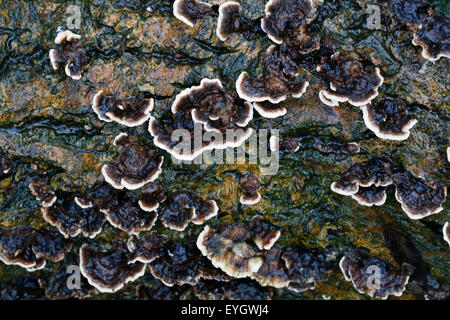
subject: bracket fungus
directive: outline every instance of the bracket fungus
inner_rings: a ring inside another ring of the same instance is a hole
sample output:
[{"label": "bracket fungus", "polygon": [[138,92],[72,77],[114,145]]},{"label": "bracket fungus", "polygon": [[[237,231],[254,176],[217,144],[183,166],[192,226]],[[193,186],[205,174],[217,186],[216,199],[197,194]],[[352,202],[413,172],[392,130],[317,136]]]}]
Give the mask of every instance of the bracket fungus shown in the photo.
[{"label": "bracket fungus", "polygon": [[141,209],[145,211],[150,212],[155,211],[159,207],[161,203],[165,201],[167,197],[166,193],[161,188],[158,184],[154,183],[150,183],[143,187],[140,199],[138,203]]},{"label": "bracket fungus", "polygon": [[208,220],[217,215],[219,208],[214,200],[210,200],[204,201],[200,200],[196,194],[192,192],[184,190],[181,190],[170,193],[167,198],[158,209],[158,214],[163,225],[173,230],[179,231],[183,231],[191,221],[195,224],[199,225],[204,223]]},{"label": "bracket fungus", "polygon": [[145,274],[146,264],[139,262],[130,263],[130,254],[126,249],[124,245],[115,243],[113,249],[106,251],[98,251],[92,248],[87,244],[83,244],[80,249],[80,270],[82,275],[88,280],[89,284],[95,287],[101,292],[115,292],[121,289],[126,283],[134,281]]},{"label": "bracket fungus", "polygon": [[200,279],[216,280],[221,281],[229,281],[231,278],[219,270],[214,268],[209,261],[200,254],[193,243],[169,243],[164,249],[162,255],[155,260],[148,264],[151,272],[154,277],[162,281],[166,286],[181,285],[186,284],[193,285],[197,284]]},{"label": "bracket fungus", "polygon": [[41,206],[45,208],[50,207],[54,204],[57,199],[57,197],[54,192],[48,185],[43,182],[39,180],[34,180],[29,184],[29,188],[31,192],[36,198],[36,200],[41,201]]},{"label": "bracket fungus", "polygon": [[425,18],[416,29],[413,40],[412,41],[413,45],[422,47],[422,56],[429,61],[437,61],[440,57],[450,58],[450,18],[445,16],[436,16],[432,15]]},{"label": "bracket fungus", "polygon": [[106,217],[109,223],[120,230],[133,234],[137,234],[142,231],[149,231],[153,226],[156,221],[158,216],[156,212],[149,212],[142,210],[138,204],[138,200],[132,196],[121,192],[117,197],[117,203],[106,209],[102,209],[101,211],[106,214]]},{"label": "bracket fungus", "polygon": [[355,163],[347,170],[343,173],[338,181],[332,183],[331,186],[332,191],[342,195],[351,196],[357,194],[361,186],[362,187],[366,188],[373,185],[376,187],[385,187],[392,184],[392,173],[393,165],[389,159],[382,157],[373,157],[367,161]]},{"label": "bracket fungus", "polygon": [[253,205],[259,202],[262,197],[258,191],[261,185],[261,181],[258,176],[257,176],[248,172],[241,176],[239,183],[244,191],[244,195],[240,196],[240,204]]},{"label": "bracket fungus", "polygon": [[366,127],[376,134],[376,136],[383,139],[396,140],[404,140],[408,138],[410,133],[410,129],[417,123],[417,119],[412,119],[407,113],[405,102],[397,99],[385,98],[375,102],[360,107],[363,112],[363,116]]},{"label": "bracket fungus", "polygon": [[360,204],[366,206],[380,206],[384,204],[387,198],[386,191],[384,187],[377,187],[373,185],[367,187],[361,187],[360,185],[358,192],[350,196]]},{"label": "bracket fungus", "polygon": [[336,106],[341,102],[348,102],[355,106],[362,106],[367,104],[378,95],[378,88],[383,84],[384,78],[380,75],[380,71],[376,66],[375,68],[366,61],[358,61],[357,59],[349,57],[342,57],[338,55],[332,55],[330,59],[317,67],[317,69],[322,76],[329,84],[329,89],[324,89],[319,92],[319,97],[324,104],[331,106]]},{"label": "bracket fungus", "polygon": [[260,252],[254,249],[251,244],[252,236],[248,230],[239,224],[224,223],[218,226],[217,230],[211,229],[206,225],[204,229],[199,235],[197,241],[197,246],[203,255],[209,259],[215,267],[220,269],[231,277],[240,278],[249,277],[260,268],[263,262]]},{"label": "bracket fungus", "polygon": [[450,247],[450,226],[449,222],[446,222],[443,227],[442,232],[443,232],[443,236],[444,240],[449,244]]},{"label": "bracket fungus", "polygon": [[70,237],[76,237],[81,233],[84,237],[95,238],[102,230],[102,228],[106,220],[105,214],[98,209],[93,207],[85,208],[80,207],[74,200],[61,200],[51,207],[45,207],[41,208],[44,220],[53,226],[57,228],[59,232],[67,238]]},{"label": "bracket fungus", "polygon": [[[255,79],[250,77],[247,72],[242,72],[236,82],[236,90],[239,96],[246,101],[255,102],[267,101],[275,105],[286,99],[288,95],[298,99],[305,93],[310,82],[301,80],[295,73],[294,75],[285,73],[278,57],[278,51],[276,46],[272,45],[268,49],[262,63],[263,72]],[[262,116],[268,115],[268,117],[274,117],[280,115],[285,111],[278,106],[274,106],[269,104],[261,104],[257,106],[257,111],[262,111]]]},{"label": "bracket fungus", "polygon": [[281,234],[280,230],[275,230],[273,225],[263,220],[262,216],[254,216],[251,221],[250,229],[253,235],[253,240],[254,242],[260,250],[269,250],[275,243],[279,238]]},{"label": "bracket fungus", "polygon": [[128,250],[132,253],[133,257],[132,262],[138,261],[144,263],[149,263],[161,256],[163,247],[169,240],[167,236],[153,232],[152,233],[138,237],[133,236],[128,240],[127,244]]},{"label": "bracket fungus", "polygon": [[109,184],[103,183],[97,186],[96,186],[88,191],[84,194],[80,195],[74,197],[74,200],[78,206],[84,209],[94,207],[100,210],[108,208],[116,203],[117,196],[117,192],[111,188]]},{"label": "bracket fungus", "polygon": [[173,13],[175,17],[189,26],[193,27],[195,22],[199,19],[203,19],[206,17],[214,15],[215,13],[211,5],[207,3],[199,1],[191,0],[176,0],[173,4]]},{"label": "bracket fungus", "polygon": [[[251,245],[251,239],[257,243],[260,236],[268,230],[263,223],[262,227],[251,227],[251,232],[240,224],[223,223],[214,230],[206,226],[197,239],[197,246],[203,254],[211,261],[213,265],[232,277],[239,278],[248,277],[257,281],[261,286],[270,286],[278,288],[286,288],[298,292],[315,288],[317,282],[322,275],[331,271],[328,264],[326,255],[300,248],[283,251],[278,245],[266,247],[267,250],[259,250]],[[269,238],[273,239],[278,234],[273,234]],[[252,221],[252,225],[258,222]]]},{"label": "bracket fungus", "polygon": [[135,98],[118,99],[113,96],[106,96],[101,89],[100,91],[95,94],[92,101],[92,108],[100,120],[107,122],[115,121],[120,124],[124,125],[128,127],[133,127],[141,125],[147,121],[150,117],[150,114],[154,107],[154,101],[152,98],[149,100],[142,100]]},{"label": "bracket fungus", "polygon": [[179,160],[192,160],[206,150],[232,148],[240,146],[253,132],[251,128],[245,128],[253,117],[253,108],[251,104],[240,99],[233,93],[225,92],[219,79],[203,79],[199,85],[184,90],[176,96],[171,108],[173,118],[167,120],[161,118],[159,122],[151,116],[148,130],[154,138],[154,145],[168,152]]},{"label": "bracket fungus", "polygon": [[43,229],[41,230],[36,230],[28,226],[20,226],[9,230],[0,230],[0,260],[8,265],[18,265],[31,272],[44,268],[46,264],[46,260],[53,262],[59,262],[64,258],[65,254],[72,246],[72,242],[65,239],[56,232]]},{"label": "bracket fungus", "polygon": [[261,21],[261,27],[272,41],[278,44],[286,43],[289,45],[299,47],[305,47],[307,42],[312,42],[310,37],[307,33],[307,15],[311,12],[312,6],[311,0],[269,0],[265,7],[265,16]]},{"label": "bracket fungus", "polygon": [[54,71],[64,66],[66,75],[75,80],[81,79],[82,68],[87,63],[88,59],[80,40],[81,36],[74,33],[68,30],[58,33],[55,39],[55,44],[61,45],[62,49],[50,49],[49,54],[50,60]]},{"label": "bracket fungus", "polygon": [[162,170],[163,156],[158,156],[156,148],[152,145],[143,145],[133,138],[124,133],[120,133],[114,140],[114,146],[119,147],[120,153],[119,162],[114,165],[104,165],[102,168],[102,174],[107,182],[117,189],[121,189],[125,188],[131,190],[135,190],[141,188],[146,184],[153,181],[158,177]]},{"label": "bracket fungus", "polygon": [[447,195],[447,189],[439,183],[429,182],[431,183],[426,183],[424,179],[416,177],[408,171],[401,170],[398,172],[394,172],[393,179],[395,187],[395,197],[398,202],[401,203],[402,210],[407,214],[410,219],[420,219],[439,212],[443,210],[442,204],[444,203]]},{"label": "bracket fungus", "polygon": [[373,298],[386,299],[391,295],[401,296],[406,288],[410,277],[414,271],[414,267],[407,263],[403,263],[401,268],[394,268],[385,261],[374,255],[370,255],[366,252],[362,250],[358,250],[358,252],[350,252],[344,255],[341,260],[339,265],[346,281],[351,281],[354,287],[359,293],[368,295]]},{"label": "bracket fungus", "polygon": [[248,38],[255,32],[255,28],[254,23],[241,15],[240,10],[240,3],[233,1],[229,1],[222,3],[219,7],[219,15],[217,25],[216,33],[218,37],[221,41],[225,41],[231,34],[235,33],[239,33],[243,34]]}]

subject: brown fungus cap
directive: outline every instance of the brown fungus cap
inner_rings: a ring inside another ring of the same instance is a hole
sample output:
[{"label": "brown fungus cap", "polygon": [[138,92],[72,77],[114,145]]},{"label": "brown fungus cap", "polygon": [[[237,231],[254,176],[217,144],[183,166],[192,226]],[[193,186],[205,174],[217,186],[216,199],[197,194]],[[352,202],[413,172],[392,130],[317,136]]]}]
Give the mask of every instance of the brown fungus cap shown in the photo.
[{"label": "brown fungus cap", "polygon": [[352,195],[352,198],[362,205],[367,206],[382,206],[385,202],[387,197],[385,187],[377,187],[373,185],[368,187],[359,187],[358,192]]},{"label": "brown fungus cap", "polygon": [[94,207],[98,209],[107,209],[111,206],[116,204],[117,194],[116,190],[112,188],[109,184],[102,183],[89,190],[85,193],[81,195],[74,197],[74,201],[75,201],[77,205],[84,209]]},{"label": "brown fungus cap", "polygon": [[274,246],[269,250],[264,253],[263,258],[263,262],[260,268],[255,272],[251,276],[251,278],[257,280],[260,285],[265,286],[269,286],[277,288],[283,288],[288,287],[290,281],[287,269],[286,270],[284,262],[281,258],[281,251],[278,246]]},{"label": "brown fungus cap", "polygon": [[361,107],[365,124],[367,128],[374,132],[379,138],[391,140],[404,140],[408,138],[410,133],[410,129],[417,123],[417,119],[412,119],[407,113],[406,104],[402,101],[397,99],[385,98]]},{"label": "brown fungus cap", "polygon": [[80,207],[74,200],[60,200],[53,205],[54,206],[41,208],[41,211],[45,220],[53,226],[57,228],[60,233],[66,237],[76,237],[81,234],[85,237],[94,238],[102,231],[102,228],[106,220],[105,214],[98,209],[93,207],[85,208]]},{"label": "brown fungus cap", "polygon": [[[154,144],[159,148],[166,151],[176,159],[190,161],[197,157],[205,150],[211,150],[215,148],[214,138],[207,142],[206,139],[201,139],[200,143],[195,143],[195,137],[204,137],[206,132],[203,128],[203,125],[199,123],[195,123],[192,119],[191,112],[184,112],[180,111],[175,114],[158,119],[151,117],[149,123],[149,131],[154,138]],[[184,133],[178,136],[176,132]]]},{"label": "brown fungus cap", "polygon": [[206,131],[213,131],[222,132],[227,129],[234,129],[240,127],[246,127],[249,122],[253,117],[253,109],[251,104],[238,99],[232,94],[225,92],[220,79],[202,79],[199,86],[195,86],[184,90],[177,95],[171,109],[174,114],[181,110],[186,112],[190,111],[194,122],[203,124]]},{"label": "brown fungus cap", "polygon": [[[358,252],[351,252],[344,255],[340,262],[340,267],[345,279],[352,282],[354,287],[359,293],[368,295],[373,298],[383,299],[387,299],[389,295],[402,296],[410,277],[414,271],[414,267],[407,263],[403,264],[400,269],[393,267],[383,260],[376,256],[370,255],[364,251],[358,250]],[[373,275],[379,270],[379,282],[373,279]]]},{"label": "brown fungus cap", "polygon": [[145,211],[150,212],[154,211],[159,208],[160,203],[164,202],[167,197],[166,193],[162,189],[159,184],[155,183],[149,183],[141,189],[141,194],[139,202],[138,202],[141,209]]},{"label": "brown fungus cap", "polygon": [[176,96],[171,109],[173,115],[157,120],[151,116],[149,124],[149,131],[154,138],[154,145],[168,152],[177,159],[191,161],[206,150],[233,148],[240,146],[253,132],[251,128],[245,128],[253,116],[253,108],[251,104],[238,98],[235,93],[225,92],[220,81],[216,79],[203,79],[199,85],[184,90]]},{"label": "brown fungus cap", "polygon": [[132,262],[139,261],[143,263],[149,263],[162,255],[162,249],[165,244],[169,241],[167,236],[153,232],[149,234],[137,237],[133,236],[128,240],[127,245],[129,251],[132,252],[133,257]]},{"label": "brown fungus cap", "polygon": [[450,58],[450,18],[445,16],[427,16],[421,23],[414,34],[414,37],[412,41],[413,45],[422,47],[422,56],[429,61],[437,61],[440,57]]},{"label": "brown fungus cap", "polygon": [[65,254],[72,246],[72,242],[66,240],[56,232],[45,230],[36,230],[28,226],[21,226],[8,230],[0,230],[0,260],[8,265],[18,265],[30,272],[44,268],[47,260],[54,262],[59,262],[64,258]]},{"label": "brown fungus cap", "polygon": [[362,106],[367,104],[378,95],[378,88],[383,84],[384,78],[382,77],[378,68],[374,67],[367,61],[360,61],[351,57],[342,57],[334,54],[331,58],[318,67],[324,80],[330,83],[329,88],[320,91],[319,96],[324,104],[331,106],[335,106],[342,102],[348,102],[355,106]]},{"label": "brown fungus cap", "polygon": [[449,222],[446,222],[444,225],[442,230],[443,234],[443,238],[449,245],[450,247],[450,226]]},{"label": "brown fungus cap", "polygon": [[154,277],[161,280],[166,286],[181,285],[186,284],[195,285],[201,278],[224,281],[229,281],[231,278],[219,270],[214,268],[208,260],[202,256],[193,243],[170,243],[164,250],[164,254],[149,264],[150,271]]},{"label": "brown fungus cap", "polygon": [[288,289],[296,292],[300,292],[314,289],[318,281],[326,274],[330,273],[331,269],[327,257],[326,252],[318,252],[303,248],[293,248],[283,252],[280,257],[284,262],[287,272],[289,280],[289,284]]},{"label": "brown fungus cap", "polygon": [[191,221],[197,224],[202,224],[214,216],[216,216],[218,212],[218,208],[214,200],[201,201],[196,194],[192,192],[184,190],[179,191],[176,191],[169,194],[166,200],[158,209],[158,214],[163,225],[173,230],[179,231],[183,231]]},{"label": "brown fungus cap", "polygon": [[200,19],[203,19],[210,16],[214,15],[214,11],[211,5],[204,2],[192,0],[176,0],[173,5],[173,13],[176,18],[185,23],[191,27],[193,27],[195,22]]},{"label": "brown fungus cap", "polygon": [[385,187],[392,184],[392,174],[393,166],[391,161],[384,157],[372,157],[370,160],[353,164],[350,168],[343,173],[338,181],[332,183],[331,186],[332,191],[342,195],[350,196],[358,193],[360,187],[369,187],[373,185],[377,187]]},{"label": "brown fungus cap", "polygon": [[57,199],[57,198],[54,192],[48,185],[43,182],[39,180],[34,180],[29,184],[29,188],[31,192],[36,198],[36,200],[41,201],[41,206],[45,208],[50,207],[54,204]]},{"label": "brown fungus cap", "polygon": [[258,176],[247,172],[240,177],[239,183],[245,194],[240,197],[240,203],[249,205],[253,205],[259,202],[261,198],[261,196],[258,191],[261,185],[261,181]]},{"label": "brown fungus cap", "polygon": [[87,56],[83,48],[80,40],[81,36],[75,34],[68,30],[58,33],[55,39],[55,44],[61,45],[62,49],[51,49],[49,53],[52,66],[54,70],[64,67],[66,75],[75,80],[80,80],[83,66],[87,64],[88,60]]},{"label": "brown fungus cap", "polygon": [[240,8],[240,3],[233,1],[228,1],[221,4],[219,8],[219,15],[217,25],[216,33],[218,37],[221,41],[225,41],[231,34],[236,33],[243,33],[248,39],[255,31],[255,27],[253,23],[241,15]]},{"label": "brown fungus cap", "polygon": [[141,209],[137,199],[124,193],[120,193],[117,198],[117,205],[111,207],[105,210],[100,210],[104,212],[109,223],[120,230],[133,234],[137,234],[143,231],[149,231],[153,226],[156,221],[158,216],[156,212],[147,212]]},{"label": "brown fungus cap", "polygon": [[136,98],[117,99],[113,96],[105,96],[102,90],[95,94],[92,101],[92,108],[100,120],[107,122],[115,121],[120,124],[130,127],[140,126],[150,118],[150,114],[153,109],[154,105],[153,99],[148,100],[140,100]]},{"label": "brown fungus cap", "polygon": [[140,143],[136,139],[129,137],[126,133],[121,133],[115,138],[114,143],[115,146],[119,147],[120,153],[119,163],[112,165],[104,165],[102,169],[102,174],[107,182],[117,189],[121,189],[125,188],[131,190],[139,189],[146,184],[155,180],[161,172],[161,168],[164,157],[157,154],[157,149],[152,145],[144,145]]},{"label": "brown fungus cap", "polygon": [[439,183],[429,182],[431,183],[426,183],[424,179],[416,177],[408,171],[401,170],[393,175],[393,177],[395,188],[395,196],[398,202],[401,203],[402,210],[407,214],[410,219],[420,219],[439,212],[443,210],[442,204],[445,202],[447,193],[446,187],[443,186]]},{"label": "brown fungus cap", "polygon": [[250,228],[251,233],[252,231],[253,237],[254,242],[260,250],[269,250],[273,246],[280,236],[281,234],[280,230],[275,230],[275,227],[271,224],[263,220],[262,216],[254,216],[251,221]]},{"label": "brown fungus cap", "polygon": [[130,255],[123,245],[116,246],[110,250],[106,251],[98,251],[92,248],[87,244],[84,244],[80,249],[80,269],[83,276],[88,280],[89,284],[95,287],[101,292],[115,292],[121,289],[126,283],[134,281],[144,275],[146,264],[138,262],[130,263]]},{"label": "brown fungus cap", "polygon": [[217,230],[213,230],[206,226],[197,239],[197,246],[203,255],[209,259],[215,267],[220,269],[232,277],[240,278],[249,277],[261,267],[263,260],[260,253],[252,246],[251,242],[252,234],[245,228],[238,224],[225,223],[218,226]]},{"label": "brown fungus cap", "polygon": [[306,33],[307,29],[307,25],[306,16],[310,13],[312,6],[312,2],[309,0],[269,0],[265,7],[265,17],[262,19],[261,24],[262,29],[266,32],[271,40],[278,44],[280,44],[284,42],[294,46],[303,46],[306,41],[311,41],[310,36]]},{"label": "brown fungus cap", "polygon": [[[246,101],[255,102],[260,102],[267,101],[273,104],[277,104],[286,99],[288,95],[298,99],[305,93],[310,82],[304,81],[295,74],[286,73],[278,57],[278,51],[276,46],[270,46],[267,51],[263,61],[263,72],[256,79],[251,77],[247,72],[242,72],[236,82],[236,90],[239,96]],[[263,104],[256,107],[258,112],[261,111],[263,116],[272,117],[279,116],[285,110],[278,108],[272,107],[268,104]],[[265,110],[264,106],[269,108]]]}]

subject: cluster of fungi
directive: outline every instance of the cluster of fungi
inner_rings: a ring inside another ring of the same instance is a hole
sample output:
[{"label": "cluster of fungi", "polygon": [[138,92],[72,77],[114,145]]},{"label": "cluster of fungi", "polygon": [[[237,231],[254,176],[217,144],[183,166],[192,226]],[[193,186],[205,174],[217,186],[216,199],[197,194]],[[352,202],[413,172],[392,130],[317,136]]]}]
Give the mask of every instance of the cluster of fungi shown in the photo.
[{"label": "cluster of fungi", "polygon": [[[102,122],[114,122],[127,127],[137,127],[147,122],[152,142],[122,133],[112,141],[120,154],[115,164],[105,164],[101,171],[105,182],[83,193],[62,196],[42,180],[32,180],[28,187],[39,203],[43,219],[58,231],[20,227],[0,231],[0,260],[6,264],[18,265],[30,272],[44,268],[46,261],[59,262],[72,247],[72,238],[81,237],[95,239],[102,231],[106,223],[128,234],[128,241],[115,240],[107,249],[86,241],[79,249],[79,267],[85,279],[81,289],[65,293],[61,285],[68,278],[63,271],[51,278],[40,281],[48,296],[84,297],[92,294],[93,288],[101,292],[116,292],[148,271],[168,287],[189,284],[200,298],[231,299],[245,296],[245,288],[255,286],[248,279],[255,280],[260,287],[286,288],[295,292],[311,290],[332,271],[336,253],[311,250],[303,247],[283,248],[276,243],[282,234],[276,227],[256,214],[247,225],[226,222],[204,227],[195,241],[176,242],[163,235],[151,230],[158,219],[164,227],[177,231],[184,231],[190,224],[202,225],[220,213],[215,200],[203,199],[191,190],[164,191],[157,179],[163,171],[162,150],[179,160],[192,160],[207,150],[240,147],[250,136],[253,130],[248,126],[253,117],[254,108],[264,118],[279,118],[289,112],[281,102],[289,98],[300,98],[310,86],[300,72],[300,65],[307,64],[324,86],[317,94],[318,100],[332,108],[345,102],[361,108],[365,125],[380,139],[406,140],[417,120],[408,115],[406,102],[392,97],[376,98],[384,80],[379,69],[369,61],[335,51],[332,46],[313,37],[309,29],[315,8],[311,0],[270,0],[260,21],[245,17],[238,2],[228,1],[217,6],[194,0],[176,0],[173,5],[174,16],[190,27],[208,17],[217,18],[216,36],[223,42],[236,34],[250,40],[260,28],[273,43],[267,50],[262,61],[262,74],[251,75],[244,71],[236,78],[235,91],[226,90],[219,79],[202,79],[199,85],[184,89],[174,98],[169,115],[158,119],[152,116],[154,100],[137,97],[118,98],[99,89],[92,99],[92,110]],[[332,191],[352,198],[364,206],[381,206],[386,202],[388,186],[395,187],[395,198],[410,219],[420,219],[442,211],[447,189],[439,183],[426,181],[384,157],[373,157],[366,161],[355,163],[331,184]],[[414,261],[403,261],[396,267],[359,247],[343,254],[339,264],[344,279],[351,282],[357,291],[375,298],[386,299],[391,295],[400,296],[421,265]],[[403,23],[414,32],[413,44],[422,47],[422,56],[432,61],[449,56],[448,18],[430,14],[418,0],[398,1],[381,1]],[[78,81],[88,61],[80,36],[64,30],[54,39],[59,48],[50,50],[49,56],[54,69],[64,68],[66,75]],[[263,198],[259,192],[262,182],[257,175],[245,171],[240,177],[240,204],[252,206]],[[301,145],[294,138],[270,139],[270,150],[296,152]],[[198,129],[211,138],[198,145],[190,141],[187,146],[173,139],[174,132],[180,129],[192,138]],[[373,265],[384,274],[378,286],[372,286],[366,269]],[[0,176],[11,172],[12,163],[0,153]],[[443,237],[450,246],[448,221],[443,228]],[[360,150],[357,144],[347,144],[348,153]],[[147,295],[144,287],[138,287],[138,295]]]}]

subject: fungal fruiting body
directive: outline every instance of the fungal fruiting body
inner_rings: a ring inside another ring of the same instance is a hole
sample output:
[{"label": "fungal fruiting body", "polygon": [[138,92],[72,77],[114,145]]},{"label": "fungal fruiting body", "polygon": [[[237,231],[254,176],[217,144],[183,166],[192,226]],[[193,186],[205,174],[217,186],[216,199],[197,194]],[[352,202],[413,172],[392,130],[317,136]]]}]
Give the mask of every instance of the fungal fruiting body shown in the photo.
[{"label": "fungal fruiting body", "polygon": [[244,195],[240,196],[240,204],[253,205],[259,202],[261,198],[261,194],[257,191],[260,189],[261,181],[258,176],[250,173],[245,173],[239,180],[240,185],[244,191]]},{"label": "fungal fruiting body", "polygon": [[286,73],[282,63],[280,65],[279,52],[276,46],[272,45],[267,51],[263,63],[263,73],[259,75],[256,79],[250,77],[247,72],[241,73],[236,82],[236,91],[241,98],[247,101],[260,103],[255,105],[255,109],[263,116],[271,118],[277,117],[285,114],[286,112],[284,108],[276,105],[286,99],[288,95],[299,99],[306,91],[309,85],[309,81],[304,81],[295,74]]},{"label": "fungal fruiting body", "polygon": [[422,56],[426,59],[433,62],[439,60],[441,57],[450,58],[450,18],[445,16],[427,16],[416,29],[412,43],[416,46],[420,46],[422,49]]},{"label": "fungal fruiting body", "polygon": [[392,164],[389,159],[382,157],[374,157],[368,161],[354,164],[347,170],[343,173],[338,181],[332,183],[331,186],[332,191],[342,195],[351,196],[357,194],[360,188],[361,187],[365,188],[373,186],[378,187],[385,187],[392,184]]},{"label": "fungal fruiting body", "polygon": [[426,183],[424,179],[415,176],[410,172],[400,167],[395,167],[389,159],[382,157],[374,157],[367,161],[354,164],[342,174],[339,180],[331,184],[332,191],[342,195],[350,196],[360,204],[368,206],[385,204],[386,196],[386,188],[390,185],[394,185],[395,189],[395,198],[401,205],[402,210],[407,214],[410,219],[420,219],[439,212],[443,210],[442,204],[446,201],[447,189],[439,183],[433,182]]},{"label": "fungal fruiting body", "polygon": [[141,188],[146,184],[153,181],[158,177],[162,170],[163,156],[159,156],[155,147],[149,144],[145,145],[124,133],[120,133],[114,140],[114,145],[119,147],[120,153],[119,163],[112,165],[104,165],[101,170],[106,182],[107,182],[117,189],[122,189],[135,190]]},{"label": "fungal fruiting body", "polygon": [[228,1],[223,3],[219,7],[219,15],[217,24],[216,33],[218,37],[221,41],[225,41],[231,34],[236,33],[242,33],[248,37],[254,32],[254,27],[253,23],[241,15],[240,10],[240,3],[232,1]]},{"label": "fungal fruiting body", "polygon": [[54,192],[48,185],[43,182],[39,180],[34,180],[29,184],[29,188],[31,192],[36,198],[39,201],[41,201],[41,206],[44,207],[50,207],[54,204],[57,199],[57,197]]},{"label": "fungal fruiting body", "polygon": [[95,94],[92,101],[92,108],[100,120],[107,122],[115,121],[120,124],[130,127],[133,127],[141,125],[149,119],[154,106],[154,99],[146,100],[140,100],[135,98],[117,99],[113,96],[106,96],[101,89],[100,91]]},{"label": "fungal fruiting body", "polygon": [[60,67],[64,67],[66,75],[75,80],[81,79],[82,68],[87,62],[87,56],[83,48],[80,40],[81,36],[74,33],[68,30],[58,33],[55,39],[55,44],[61,45],[62,49],[51,49],[49,53],[51,63],[54,70],[58,70]]},{"label": "fungal fruiting body", "polygon": [[180,190],[171,193],[158,209],[158,214],[163,225],[173,230],[183,231],[191,221],[195,224],[202,224],[218,214],[218,206],[214,200],[210,200],[204,201],[200,200],[196,194],[192,192],[184,190]]},{"label": "fungal fruiting body", "polygon": [[101,231],[106,219],[105,215],[101,211],[94,207],[82,208],[73,200],[69,201],[65,200],[61,200],[51,207],[45,207],[41,208],[44,220],[51,224],[53,226],[57,228],[60,233],[66,237],[76,237],[81,233],[84,237],[95,238]]},{"label": "fungal fruiting body", "polygon": [[115,292],[121,289],[126,283],[134,281],[144,275],[146,264],[139,262],[135,262],[131,263],[130,253],[121,247],[106,251],[98,251],[92,248],[87,244],[83,244],[80,249],[79,255],[80,257],[80,270],[82,275],[87,279],[89,283],[101,292]]},{"label": "fungal fruiting body", "polygon": [[400,100],[388,98],[384,98],[377,102],[361,106],[361,110],[363,111],[363,116],[366,127],[375,133],[379,138],[391,140],[404,140],[408,138],[410,134],[410,129],[417,123],[417,119],[412,119],[407,113],[405,103]]},{"label": "fungal fruiting body", "polygon": [[450,226],[449,222],[446,222],[443,227],[443,236],[444,240],[449,244],[450,247]]},{"label": "fungal fruiting body", "polygon": [[[354,287],[359,293],[368,295],[373,298],[383,299],[387,299],[390,295],[401,296],[406,288],[410,277],[414,271],[414,267],[407,263],[403,264],[400,269],[394,268],[386,262],[378,257],[373,255],[369,255],[365,252],[359,251],[345,254],[340,261],[339,265],[346,281],[351,281]],[[377,278],[373,277],[374,273]]]},{"label": "fungal fruiting body", "polygon": [[253,116],[253,108],[251,104],[236,97],[234,93],[225,92],[220,81],[216,79],[203,79],[199,85],[184,90],[176,96],[171,108],[172,116],[170,120],[150,118],[149,131],[154,138],[154,145],[168,152],[178,160],[192,160],[206,150],[233,148],[240,146],[253,132],[251,128],[245,128]]},{"label": "fungal fruiting body", "polygon": [[395,188],[395,198],[401,205],[403,211],[407,214],[410,219],[421,219],[430,215],[435,214],[443,210],[442,204],[445,202],[447,191],[446,187],[438,183],[432,182],[426,183],[424,179],[415,176],[411,173],[407,171],[401,171],[394,174],[393,176]]},{"label": "fungal fruiting body", "polygon": [[22,267],[31,272],[44,268],[47,260],[54,262],[59,262],[64,258],[65,254],[72,246],[72,242],[66,239],[56,232],[43,229],[41,230],[36,230],[28,226],[20,226],[9,230],[0,229],[0,260],[8,265],[17,265]]},{"label": "fungal fruiting body", "polygon": [[211,261],[213,265],[232,277],[239,278],[248,277],[257,281],[261,286],[270,286],[278,288],[286,288],[298,292],[314,288],[317,280],[325,273],[329,272],[325,256],[302,249],[292,249],[284,251],[274,244],[280,234],[259,217],[255,217],[252,221],[251,231],[241,225],[228,223],[220,224],[215,230],[206,226],[197,239],[197,246],[203,254]]},{"label": "fungal fruiting body", "polygon": [[310,12],[312,7],[312,2],[309,0],[271,0],[266,3],[265,10],[265,16],[261,21],[261,27],[272,41],[278,44],[284,43],[301,48],[306,47],[314,47],[314,44],[311,44],[311,38],[307,32],[307,16]]},{"label": "fungal fruiting body", "polygon": [[173,12],[175,17],[189,26],[193,27],[195,22],[199,19],[203,19],[214,14],[212,7],[207,3],[199,1],[191,0],[176,0],[173,4]]},{"label": "fungal fruiting body", "polygon": [[326,70],[320,72],[325,80],[329,82],[329,89],[324,89],[319,92],[319,96],[322,102],[330,106],[336,106],[342,102],[348,102],[355,106],[363,106],[367,104],[378,95],[378,88],[383,84],[384,78],[382,77],[378,68],[370,66],[368,63],[359,61],[353,58],[346,58],[338,55],[334,55],[323,65],[319,66],[319,70]]}]

